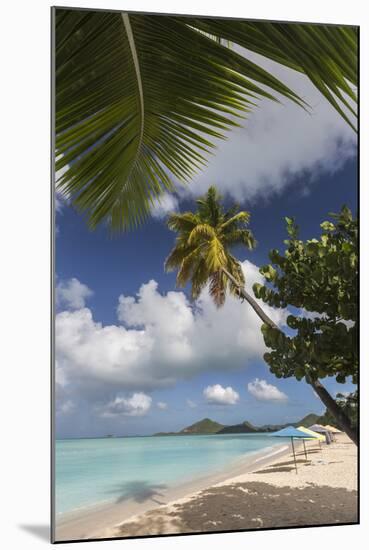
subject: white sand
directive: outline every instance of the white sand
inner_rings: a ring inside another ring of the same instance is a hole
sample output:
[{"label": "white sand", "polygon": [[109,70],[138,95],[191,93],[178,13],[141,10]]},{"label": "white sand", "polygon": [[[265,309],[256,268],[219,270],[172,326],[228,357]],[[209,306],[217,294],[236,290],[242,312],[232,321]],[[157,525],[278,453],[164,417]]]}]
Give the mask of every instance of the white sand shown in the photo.
[{"label": "white sand", "polygon": [[267,466],[258,467],[252,472],[242,474],[228,479],[180,500],[161,507],[124,522],[111,531],[109,537],[123,536],[154,535],[168,533],[184,533],[277,527],[353,523],[357,523],[357,447],[344,434],[337,436],[337,442],[329,446],[322,444],[322,452],[314,441],[306,444],[309,454],[306,462],[301,445],[297,453],[298,463],[298,471],[296,475],[292,454],[276,459]]}]

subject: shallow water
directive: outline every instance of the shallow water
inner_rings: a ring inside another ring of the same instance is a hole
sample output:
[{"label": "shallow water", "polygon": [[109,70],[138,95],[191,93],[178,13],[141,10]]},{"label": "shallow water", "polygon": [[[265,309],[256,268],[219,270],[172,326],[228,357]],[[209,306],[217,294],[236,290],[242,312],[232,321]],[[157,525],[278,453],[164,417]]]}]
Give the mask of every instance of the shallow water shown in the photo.
[{"label": "shallow water", "polygon": [[143,502],[149,498],[161,504],[161,491],[165,489],[201,476],[212,474],[238,459],[275,444],[276,440],[267,435],[239,434],[221,435],[169,436],[57,440],[55,455],[56,465],[55,493],[57,514],[107,502],[122,502],[131,498],[138,502]]}]

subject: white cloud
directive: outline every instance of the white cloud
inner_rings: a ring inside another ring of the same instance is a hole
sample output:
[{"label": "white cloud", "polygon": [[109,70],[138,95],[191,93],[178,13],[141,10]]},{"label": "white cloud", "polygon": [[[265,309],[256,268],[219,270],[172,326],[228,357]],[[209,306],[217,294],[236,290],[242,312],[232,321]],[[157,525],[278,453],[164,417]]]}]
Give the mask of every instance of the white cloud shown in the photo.
[{"label": "white cloud", "polygon": [[[55,189],[55,193],[54,197],[55,201],[55,209],[56,213],[61,213],[65,205],[68,204],[69,198],[68,194],[62,193],[59,190]],[[55,172],[55,187],[57,187],[58,182],[59,182],[69,167],[69,165],[66,165],[61,169]],[[60,156],[55,160],[60,160],[61,156]]]},{"label": "white cloud", "polygon": [[197,404],[193,401],[191,399],[187,399],[186,402],[187,406],[191,408],[196,408],[197,406]]},{"label": "white cloud", "polygon": [[85,303],[87,298],[91,297],[93,293],[88,287],[88,286],[82,283],[76,278],[72,278],[64,282],[59,282],[56,287],[56,303],[59,308],[63,306],[69,309],[73,309],[77,310],[85,307]]},{"label": "white cloud", "polygon": [[311,108],[309,113],[287,99],[281,98],[282,104],[263,99],[243,123],[244,127],[235,130],[228,134],[228,140],[218,142],[218,148],[215,155],[210,158],[208,166],[180,193],[198,196],[204,193],[211,184],[215,184],[221,192],[229,194],[238,201],[251,201],[281,192],[294,178],[294,185],[300,185],[302,194],[308,193],[310,184],[322,173],[333,173],[341,169],[345,162],[356,155],[356,136],[354,132],[313,85],[306,76],[253,53],[247,52],[247,56],[269,70],[308,102]]},{"label": "white cloud", "polygon": [[288,400],[287,395],[279,390],[276,386],[270,384],[263,380],[257,378],[252,382],[248,383],[247,387],[250,394],[254,396],[257,399],[263,401],[279,401],[284,402]]},{"label": "white cloud", "polygon": [[[261,321],[247,304],[234,297],[228,297],[224,306],[217,310],[207,292],[203,292],[194,305],[190,304],[183,292],[173,291],[161,295],[155,280],[141,286],[137,296],[120,296],[117,311],[121,324],[105,325],[94,320],[91,310],[85,307],[71,311],[62,311],[56,315],[56,350],[60,374],[63,378],[64,384],[73,387],[78,395],[93,399],[109,399],[118,392],[135,391],[151,391],[158,388],[174,385],[177,381],[187,379],[206,371],[243,369],[254,359],[260,359],[265,351],[265,347],[260,329]],[[246,275],[248,287],[262,278],[254,264],[245,260],[243,265]],[[286,313],[264,306],[268,314],[279,324],[283,324]]]},{"label": "white cloud", "polygon": [[75,403],[71,400],[66,400],[68,401],[61,402],[57,401],[56,404],[56,413],[59,414],[67,414],[72,411],[75,407]]},{"label": "white cloud", "polygon": [[157,401],[157,407],[161,410],[166,410],[168,407],[167,403],[159,401],[158,403]]},{"label": "white cloud", "polygon": [[100,408],[100,414],[102,417],[129,416],[145,416],[151,407],[152,399],[151,397],[142,392],[138,393],[133,393],[131,397],[116,396],[114,400],[111,401],[106,405]]},{"label": "white cloud", "polygon": [[55,192],[55,209],[56,213],[60,213],[62,211],[64,203],[63,202],[62,195],[57,192]]},{"label": "white cloud", "polygon": [[151,212],[153,217],[158,219],[162,219],[166,217],[170,213],[178,209],[178,201],[174,194],[164,193],[157,201],[153,208]]},{"label": "white cloud", "polygon": [[229,405],[235,405],[239,400],[239,395],[233,388],[229,386],[225,388],[219,384],[214,385],[206,387],[203,392],[204,397],[206,398],[207,402],[212,404]]}]

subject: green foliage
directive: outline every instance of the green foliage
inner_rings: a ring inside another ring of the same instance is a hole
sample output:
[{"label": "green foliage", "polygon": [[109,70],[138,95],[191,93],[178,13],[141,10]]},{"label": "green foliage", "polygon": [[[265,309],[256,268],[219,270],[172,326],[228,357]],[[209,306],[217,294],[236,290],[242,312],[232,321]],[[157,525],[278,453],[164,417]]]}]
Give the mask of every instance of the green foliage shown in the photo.
[{"label": "green foliage", "polygon": [[217,433],[225,426],[208,418],[205,418],[185,428],[178,433],[183,434],[206,434]]},{"label": "green foliage", "polygon": [[56,8],[55,70],[56,74],[56,170],[64,170],[57,183],[58,190],[70,198],[77,209],[85,214],[91,227],[106,221],[114,230],[123,230],[141,223],[148,215],[154,203],[167,191],[174,191],[173,179],[186,183],[204,166],[217,138],[222,138],[243,119],[261,97],[277,101],[279,97],[286,98],[307,109],[307,105],[298,95],[270,73],[225,44],[237,44],[305,74],[346,120],[352,109],[346,97],[354,104],[357,94],[351,89],[357,85],[357,37],[355,28],[299,24],[283,24],[169,16],[73,10]]},{"label": "green foliage", "polygon": [[321,225],[322,233],[319,239],[310,239],[305,242],[298,239],[298,229],[293,220],[287,218],[287,230],[290,237],[286,242],[287,246],[284,255],[273,249],[269,254],[272,265],[263,266],[260,271],[266,279],[268,286],[255,284],[253,288],[255,296],[272,306],[282,308],[293,306],[298,312],[287,317],[287,325],[294,333],[291,337],[264,324],[262,328],[265,344],[271,351],[265,354],[264,358],[273,373],[278,377],[296,377],[299,381],[307,375],[316,379],[333,375],[338,383],[345,383],[348,377],[352,377],[353,382],[357,383],[358,360],[357,337],[357,291],[358,261],[357,222],[347,207],[343,207],[339,215],[331,214],[333,221],[324,221]]},{"label": "green foliage", "polygon": [[[358,394],[357,390],[348,394],[344,394],[338,393],[336,396],[336,401],[350,420],[351,423],[354,428],[357,428],[358,424]],[[340,428],[335,417],[334,417],[327,408],[325,412],[321,418],[319,422],[324,425],[332,425],[338,428]]]},{"label": "green foliage", "polygon": [[197,212],[172,213],[168,220],[168,227],[177,233],[175,246],[164,263],[166,271],[177,270],[177,286],[184,287],[190,280],[192,284],[191,294],[192,299],[196,299],[206,285],[210,283],[209,288],[210,294],[218,307],[224,304],[227,289],[232,293],[237,293],[238,289],[226,276],[222,269],[224,268],[235,277],[239,284],[243,286],[245,281],[243,272],[239,263],[229,250],[234,246],[240,244],[251,250],[257,245],[252,233],[247,227],[251,215],[244,211],[238,211],[237,205],[227,210],[223,208],[220,196],[215,187],[210,187],[206,195],[197,200]]}]

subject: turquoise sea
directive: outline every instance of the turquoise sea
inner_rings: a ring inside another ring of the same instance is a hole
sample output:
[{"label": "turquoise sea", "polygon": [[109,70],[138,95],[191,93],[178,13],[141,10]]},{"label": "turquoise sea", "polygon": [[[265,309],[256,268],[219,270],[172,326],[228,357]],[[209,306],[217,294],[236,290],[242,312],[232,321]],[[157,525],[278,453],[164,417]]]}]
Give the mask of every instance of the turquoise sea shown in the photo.
[{"label": "turquoise sea", "polygon": [[138,502],[143,501],[150,495],[154,499],[162,489],[206,475],[215,473],[241,457],[276,444],[276,440],[266,435],[236,434],[227,435],[135,437],[57,440],[55,455],[55,484],[56,514],[106,502],[120,502],[133,498]]}]

